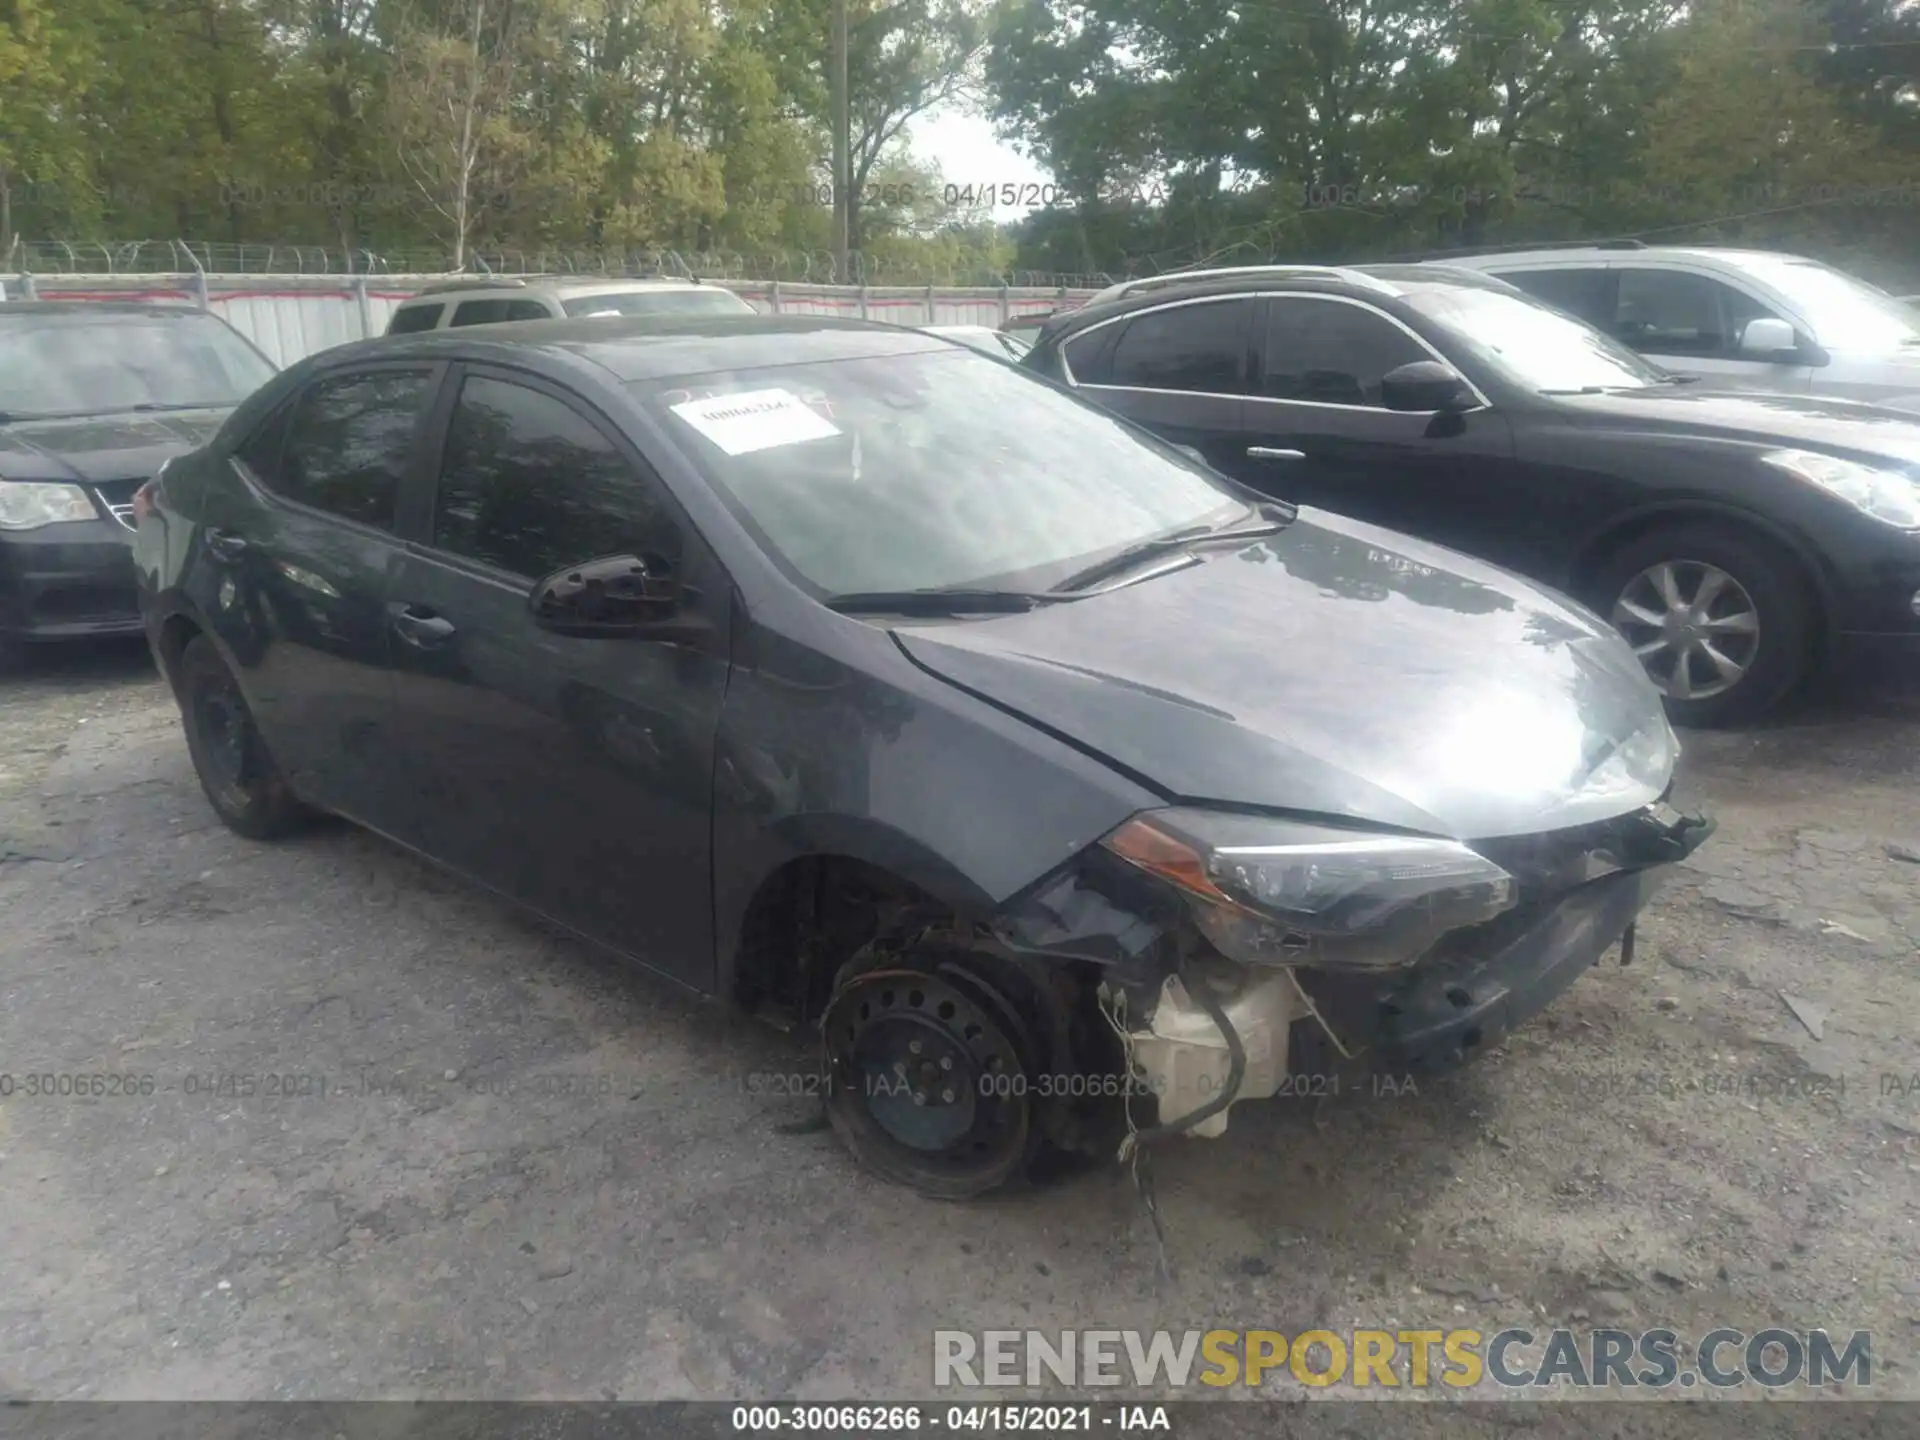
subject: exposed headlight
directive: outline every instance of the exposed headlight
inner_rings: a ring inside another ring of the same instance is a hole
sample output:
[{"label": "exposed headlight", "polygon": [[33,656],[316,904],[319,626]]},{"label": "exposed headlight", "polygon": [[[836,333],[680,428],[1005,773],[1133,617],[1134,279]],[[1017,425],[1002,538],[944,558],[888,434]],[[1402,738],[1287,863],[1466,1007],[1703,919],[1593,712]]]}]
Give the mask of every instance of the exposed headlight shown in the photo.
[{"label": "exposed headlight", "polygon": [[1201,931],[1222,953],[1243,963],[1388,968],[1410,963],[1451,930],[1491,920],[1517,903],[1516,882],[1505,870],[1463,844],[1447,840],[1360,832],[1238,814],[1168,808],[1133,817],[1100,842],[1113,854],[1177,887],[1187,899]]},{"label": "exposed headlight", "polygon": [[1920,483],[1900,472],[1877,468],[1838,457],[1797,450],[1779,450],[1763,456],[1764,461],[1821,488],[1879,520],[1904,529],[1920,529]]},{"label": "exposed headlight", "polygon": [[0,529],[24,531],[59,522],[99,519],[98,513],[83,489],[76,485],[53,483],[0,482]]}]

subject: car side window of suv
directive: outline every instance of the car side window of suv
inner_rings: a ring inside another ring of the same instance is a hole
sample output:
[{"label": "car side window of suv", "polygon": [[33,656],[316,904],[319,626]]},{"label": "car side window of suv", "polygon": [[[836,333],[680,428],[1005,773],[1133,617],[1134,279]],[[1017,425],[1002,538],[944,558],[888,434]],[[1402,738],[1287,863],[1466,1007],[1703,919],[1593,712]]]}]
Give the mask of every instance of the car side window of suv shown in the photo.
[{"label": "car side window of suv", "polygon": [[449,324],[455,327],[549,318],[551,312],[539,301],[506,299],[479,299],[460,302]]},{"label": "car side window of suv", "polygon": [[1260,394],[1269,399],[1380,408],[1383,376],[1408,362],[1432,360],[1432,354],[1391,320],[1363,306],[1332,299],[1298,296],[1277,296],[1270,299],[1264,343]]},{"label": "car side window of suv", "polygon": [[276,417],[241,448],[241,457],[273,494],[352,521],[388,530],[394,528],[399,492],[411,457],[421,413],[430,388],[431,371],[423,370],[382,370],[327,377],[310,385],[291,409],[276,463],[253,449],[256,440],[265,443],[282,422]]},{"label": "car side window of suv", "polygon": [[435,328],[445,308],[444,304],[435,303],[403,307],[396,311],[392,318],[387,333],[391,335],[425,332]]},{"label": "car side window of suv", "polygon": [[1257,303],[1246,298],[1180,304],[1140,314],[1128,321],[1114,346],[1103,384],[1109,386],[1227,394],[1244,394],[1250,329]]},{"label": "car side window of suv", "polygon": [[1618,271],[1618,293],[1610,332],[1632,347],[1650,354],[1714,358],[1738,358],[1740,337],[1747,323],[1756,318],[1777,318],[1772,311],[1738,289],[1704,276],[1674,270],[1623,268]]},{"label": "car side window of suv", "polygon": [[450,421],[439,480],[434,523],[434,546],[529,580],[542,578],[567,565],[614,555],[629,554],[677,568],[681,558],[681,534],[657,477],[640,471],[600,428],[572,406],[538,389],[483,375],[466,377]]}]

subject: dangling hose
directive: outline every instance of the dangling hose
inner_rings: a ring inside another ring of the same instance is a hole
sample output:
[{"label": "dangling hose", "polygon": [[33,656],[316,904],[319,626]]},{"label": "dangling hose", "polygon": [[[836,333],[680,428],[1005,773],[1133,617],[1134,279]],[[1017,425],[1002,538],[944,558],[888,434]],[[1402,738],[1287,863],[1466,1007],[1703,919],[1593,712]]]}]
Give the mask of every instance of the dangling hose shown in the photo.
[{"label": "dangling hose", "polygon": [[1135,1148],[1186,1132],[1225,1110],[1233,1103],[1243,1082],[1246,1068],[1246,1055],[1242,1041],[1211,991],[1197,980],[1190,967],[1187,955],[1183,954],[1176,965],[1176,973],[1189,993],[1207,1014],[1221,1033],[1229,1052],[1229,1073],[1221,1091],[1201,1107],[1175,1120],[1133,1133],[1129,1138],[1131,1147]]}]

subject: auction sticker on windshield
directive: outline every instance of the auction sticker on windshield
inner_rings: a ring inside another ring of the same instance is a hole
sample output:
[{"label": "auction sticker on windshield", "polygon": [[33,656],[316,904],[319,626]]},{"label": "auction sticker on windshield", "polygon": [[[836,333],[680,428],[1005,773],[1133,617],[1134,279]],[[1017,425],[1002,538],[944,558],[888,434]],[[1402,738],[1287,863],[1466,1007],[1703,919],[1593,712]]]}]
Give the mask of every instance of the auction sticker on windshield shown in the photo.
[{"label": "auction sticker on windshield", "polygon": [[672,412],[731,456],[840,435],[840,430],[791,392],[778,387],[703,398],[672,405]]}]

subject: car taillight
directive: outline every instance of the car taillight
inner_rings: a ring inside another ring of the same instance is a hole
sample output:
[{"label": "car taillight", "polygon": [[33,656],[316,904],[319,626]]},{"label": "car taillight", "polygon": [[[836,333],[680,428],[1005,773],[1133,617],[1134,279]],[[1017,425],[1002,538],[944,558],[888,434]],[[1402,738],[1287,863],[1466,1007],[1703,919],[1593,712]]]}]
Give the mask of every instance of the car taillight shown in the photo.
[{"label": "car taillight", "polygon": [[136,526],[153,512],[156,504],[159,476],[138,487],[131,500],[131,513]]}]

